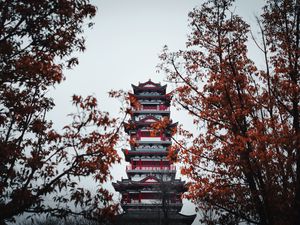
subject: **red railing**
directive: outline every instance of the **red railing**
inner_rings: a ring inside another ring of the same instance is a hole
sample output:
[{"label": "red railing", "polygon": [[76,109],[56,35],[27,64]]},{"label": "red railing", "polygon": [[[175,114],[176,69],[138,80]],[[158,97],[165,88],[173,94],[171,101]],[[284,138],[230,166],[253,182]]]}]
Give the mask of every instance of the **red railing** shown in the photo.
[{"label": "red railing", "polygon": [[168,166],[138,166],[128,165],[127,167],[126,165],[126,170],[141,170],[154,171],[152,170],[156,171],[161,170],[165,171],[172,170],[176,170],[176,167],[174,165]]},{"label": "red railing", "polygon": [[140,110],[151,111],[169,111],[170,109],[170,107],[162,105],[152,105],[154,106],[150,105],[152,106],[142,106],[138,109],[136,111]]},{"label": "red railing", "polygon": [[147,141],[151,140],[153,143],[167,141],[171,141],[171,138],[162,136],[153,136],[155,137],[150,136],[146,136],[132,135],[131,138],[131,142],[133,143],[137,141]]}]

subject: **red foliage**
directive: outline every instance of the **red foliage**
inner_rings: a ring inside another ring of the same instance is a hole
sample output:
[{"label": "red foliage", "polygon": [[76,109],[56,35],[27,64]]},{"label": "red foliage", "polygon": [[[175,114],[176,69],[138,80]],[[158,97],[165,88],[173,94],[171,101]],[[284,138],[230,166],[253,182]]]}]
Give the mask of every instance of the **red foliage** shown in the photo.
[{"label": "red foliage", "polygon": [[[14,217],[25,212],[36,213],[48,213],[59,216],[65,216],[73,213],[96,217],[113,214],[117,206],[111,203],[111,194],[104,189],[102,184],[110,179],[109,167],[120,160],[114,148],[118,138],[115,118],[111,119],[109,115],[97,109],[97,100],[92,97],[83,98],[79,96],[73,96],[73,103],[78,107],[78,113],[72,114],[73,122],[65,127],[62,132],[55,131],[52,127],[52,121],[47,121],[46,113],[54,107],[53,99],[46,96],[50,88],[64,80],[62,68],[75,66],[79,62],[71,55],[75,51],[81,51],[85,49],[82,34],[84,24],[96,14],[96,8],[87,1],[77,0],[70,1],[62,0],[47,0],[43,1],[29,0],[11,0],[0,2],[0,93],[0,199],[0,223],[7,221],[13,221]],[[78,178],[92,176],[98,183],[98,193],[94,196],[87,190],[78,188]],[[73,212],[66,203],[73,203],[81,207],[82,211]],[[49,204],[48,197],[52,196],[55,204]]]},{"label": "red foliage", "polygon": [[169,81],[178,85],[174,92],[174,104],[183,108],[191,115],[197,128],[201,127],[200,134],[191,134],[186,131],[180,131],[185,139],[177,142],[177,146],[180,150],[178,156],[183,163],[182,173],[191,179],[190,191],[186,196],[194,201],[203,212],[214,214],[213,218],[203,217],[205,223],[236,224],[242,221],[259,224],[300,224],[300,127],[299,123],[300,81],[299,74],[300,56],[299,52],[300,32],[299,1],[267,1],[260,23],[263,41],[260,47],[265,57],[266,71],[259,71],[254,64],[247,56],[247,44],[249,33],[249,25],[238,16],[231,12],[233,0],[216,1],[210,0],[189,14],[192,31],[189,37],[186,50],[172,53],[165,48],[162,57],[161,69],[167,73]]}]

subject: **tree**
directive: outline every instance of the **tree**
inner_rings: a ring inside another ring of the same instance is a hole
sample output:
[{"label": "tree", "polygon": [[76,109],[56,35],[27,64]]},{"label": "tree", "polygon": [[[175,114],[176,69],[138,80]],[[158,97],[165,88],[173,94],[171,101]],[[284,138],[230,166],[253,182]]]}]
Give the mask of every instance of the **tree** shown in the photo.
[{"label": "tree", "polygon": [[[71,115],[73,120],[69,125],[65,126],[61,132],[55,131],[52,127],[53,122],[47,119],[47,113],[54,107],[54,102],[47,94],[52,87],[60,83],[64,78],[62,71],[66,67],[71,68],[79,62],[71,53],[84,50],[84,40],[81,35],[85,28],[85,24],[92,25],[89,21],[96,13],[96,8],[86,0],[47,0],[43,1],[29,0],[9,0],[0,2],[0,97],[0,221],[0,225],[8,221],[13,221],[15,217],[25,212],[36,213],[46,213],[58,216],[65,216],[69,214],[79,214],[89,217],[102,217],[111,215],[118,207],[112,203],[112,195],[101,185],[110,179],[109,167],[120,160],[114,148],[118,138],[118,132],[117,121],[98,109],[96,99],[90,96],[85,99],[79,96],[73,95],[73,104],[77,106],[78,112]],[[94,180],[98,182],[98,192],[94,195],[79,185],[79,177],[93,176]],[[73,203],[78,207],[72,208],[68,203]],[[52,197],[53,201],[46,199]]]},{"label": "tree", "polygon": [[165,48],[161,56],[162,61],[160,68],[167,74],[168,80],[176,85],[174,92],[174,105],[187,111],[193,118],[195,126],[200,130],[198,134],[183,130],[178,131],[185,139],[177,141],[177,146],[180,150],[178,157],[184,164],[181,173],[191,178],[189,193],[186,196],[195,202],[200,210],[213,212],[215,216],[212,221],[202,221],[208,223],[234,224],[244,221],[254,224],[300,224],[299,198],[300,194],[300,162],[299,107],[300,89],[299,66],[299,23],[300,12],[299,1],[282,0],[266,2],[262,16],[257,20],[261,33],[260,41],[254,39],[258,48],[265,58],[265,68],[258,70],[254,63],[247,56],[247,47],[250,31],[249,25],[232,11],[234,0],[210,0],[195,9],[189,14],[191,30],[187,43],[187,49],[172,53]]}]

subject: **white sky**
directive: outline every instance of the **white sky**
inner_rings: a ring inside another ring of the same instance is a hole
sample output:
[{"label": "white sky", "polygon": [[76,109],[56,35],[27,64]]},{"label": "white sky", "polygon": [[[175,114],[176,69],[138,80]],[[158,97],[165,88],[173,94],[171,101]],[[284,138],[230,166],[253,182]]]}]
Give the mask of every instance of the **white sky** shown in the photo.
[{"label": "white sky", "polygon": [[[84,96],[92,94],[97,96],[102,109],[107,111],[116,116],[120,106],[117,100],[108,98],[107,92],[112,89],[116,90],[121,89],[129,90],[132,84],[138,84],[138,82],[145,82],[150,78],[155,82],[163,82],[165,76],[156,72],[156,66],[159,62],[158,56],[165,44],[173,51],[184,49],[187,35],[189,31],[187,14],[194,7],[201,4],[204,0],[101,0],[92,0],[93,3],[97,5],[98,11],[97,15],[94,19],[95,24],[93,28],[85,33],[87,50],[79,56],[79,65],[73,69],[65,72],[67,80],[49,94],[55,98],[56,108],[48,115],[54,122],[56,128],[61,128],[66,122],[66,115],[74,110],[71,105],[70,101],[73,94],[80,94]],[[255,24],[255,15],[259,15],[259,10],[264,2],[264,0],[238,0],[237,5],[236,12],[243,16],[250,24]],[[182,112],[179,113],[172,110],[172,119],[187,126],[191,123]],[[125,165],[124,164],[113,169],[115,179],[119,180],[125,176]],[[193,207],[189,204],[185,204],[184,211],[189,214],[193,214]],[[259,61],[258,52],[255,48],[251,48],[250,55],[254,57]],[[200,224],[195,221],[193,225]]]}]

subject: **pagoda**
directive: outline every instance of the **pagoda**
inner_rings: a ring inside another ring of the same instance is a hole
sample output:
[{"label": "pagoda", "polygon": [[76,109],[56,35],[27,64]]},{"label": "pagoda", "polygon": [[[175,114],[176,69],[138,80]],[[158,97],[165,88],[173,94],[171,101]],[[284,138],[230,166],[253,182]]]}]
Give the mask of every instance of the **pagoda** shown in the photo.
[{"label": "pagoda", "polygon": [[[129,164],[126,169],[127,178],[112,184],[116,191],[120,192],[122,196],[121,205],[123,209],[123,213],[117,217],[117,224],[128,225],[191,225],[195,218],[195,215],[187,216],[180,213],[182,206],[181,194],[187,189],[183,181],[175,178],[176,169],[172,162],[168,159],[168,155],[172,142],[171,143],[172,130],[176,127],[177,123],[173,123],[170,119],[170,105],[171,95],[166,93],[166,86],[159,83],[155,83],[150,80],[137,86],[132,85],[133,91],[130,95],[132,111],[131,118],[128,123],[124,123],[125,132],[130,136],[130,149],[123,149],[125,159]],[[167,121],[166,128],[159,132],[153,128],[153,124],[160,121]]]}]

